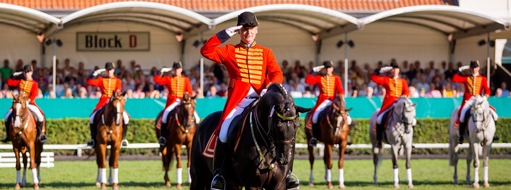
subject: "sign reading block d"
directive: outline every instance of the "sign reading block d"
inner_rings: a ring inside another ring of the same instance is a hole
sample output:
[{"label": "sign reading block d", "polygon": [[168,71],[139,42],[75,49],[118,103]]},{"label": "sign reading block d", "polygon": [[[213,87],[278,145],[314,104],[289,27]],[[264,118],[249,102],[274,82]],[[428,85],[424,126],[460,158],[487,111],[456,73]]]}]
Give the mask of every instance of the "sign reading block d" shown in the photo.
[{"label": "sign reading block d", "polygon": [[77,51],[150,51],[150,32],[77,32]]}]

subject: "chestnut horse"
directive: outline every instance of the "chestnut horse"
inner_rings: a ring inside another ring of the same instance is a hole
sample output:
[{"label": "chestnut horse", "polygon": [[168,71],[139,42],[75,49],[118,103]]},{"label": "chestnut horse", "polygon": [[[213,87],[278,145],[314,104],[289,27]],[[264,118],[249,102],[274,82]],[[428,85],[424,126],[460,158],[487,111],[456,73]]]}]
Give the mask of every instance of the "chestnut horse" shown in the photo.
[{"label": "chestnut horse", "polygon": [[96,158],[98,169],[97,181],[96,186],[106,189],[106,162],[107,146],[110,145],[110,152],[109,163],[110,169],[109,184],[112,184],[114,190],[118,189],[118,159],[120,152],[123,128],[123,114],[125,107],[125,99],[124,94],[117,90],[110,99],[108,103],[104,106],[101,114],[98,113],[99,117],[98,121],[96,121],[97,132],[96,136],[97,142],[95,146]]},{"label": "chestnut horse", "polygon": [[[34,189],[39,189],[40,178],[40,171],[41,153],[43,149],[43,145],[37,137],[38,136],[36,128],[36,121],[34,116],[28,108],[29,100],[28,98],[18,95],[14,95],[11,109],[13,110],[9,120],[11,121],[9,127],[12,127],[11,133],[9,134],[11,139],[16,160],[16,183],[15,188],[19,190],[21,186],[25,186],[26,182],[27,157],[26,153],[28,148],[30,155],[30,167],[32,171]],[[22,155],[24,168],[22,179],[20,176],[20,171],[21,167],[20,160],[20,152]]]},{"label": "chestnut horse", "polygon": [[[163,114],[163,111],[159,113],[156,119],[155,127],[157,138],[160,137],[160,127],[166,127],[168,132],[166,138],[167,140],[165,146],[161,146],[160,149],[163,165],[165,171],[164,180],[167,187],[171,186],[170,179],[169,181],[168,173],[173,156],[175,156],[177,163],[177,188],[181,188],[182,180],[182,162],[180,158],[182,145],[184,144],[187,150],[188,156],[187,168],[189,170],[191,162],[190,161],[191,156],[190,156],[192,144],[192,140],[196,130],[196,123],[194,115],[196,102],[195,97],[191,97],[188,93],[185,93],[180,104],[174,110],[169,113],[168,121],[165,126],[162,125],[161,118]],[[188,183],[191,183],[191,178],[188,174]]]},{"label": "chestnut horse", "polygon": [[[323,159],[327,170],[325,174],[327,186],[331,189],[333,186],[331,176],[331,170],[333,166],[332,161],[332,153],[334,144],[339,144],[339,150],[338,152],[339,156],[338,164],[339,172],[339,188],[345,188],[344,181],[344,156],[347,145],[348,136],[350,129],[347,120],[347,113],[352,108],[346,109],[345,99],[338,95],[330,106],[325,109],[319,114],[318,119],[319,124],[317,129],[306,128],[305,132],[308,143],[314,134],[317,139],[325,144],[324,155]],[[314,147],[310,145],[308,147],[310,167],[310,172],[309,185],[313,185],[314,176],[313,178],[314,151]],[[305,122],[312,116],[310,111],[306,117]]]}]

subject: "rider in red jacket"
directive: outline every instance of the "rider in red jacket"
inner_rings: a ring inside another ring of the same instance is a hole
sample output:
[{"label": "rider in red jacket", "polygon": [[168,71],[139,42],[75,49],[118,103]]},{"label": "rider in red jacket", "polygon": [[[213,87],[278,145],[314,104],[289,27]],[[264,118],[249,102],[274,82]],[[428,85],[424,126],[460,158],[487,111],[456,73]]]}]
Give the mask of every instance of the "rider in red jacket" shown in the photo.
[{"label": "rider in red jacket", "polygon": [[[118,78],[114,76],[114,67],[115,69],[114,63],[108,61],[105,65],[105,69],[100,69],[95,71],[89,79],[88,81],[88,85],[93,86],[100,88],[102,95],[99,101],[90,117],[89,122],[90,122],[91,138],[87,144],[89,146],[95,146],[95,139],[97,131],[97,127],[95,127],[94,123],[94,118],[97,112],[105,106],[108,102],[115,91],[120,91],[122,87],[122,81]],[[128,141],[126,139],[126,134],[129,121],[129,116],[125,110],[123,113],[123,122],[124,120],[123,129],[123,139],[121,145],[126,146],[128,145]],[[108,72],[107,73],[107,77],[101,77],[94,79],[98,75],[104,71]]]},{"label": "rider in red jacket", "polygon": [[[45,134],[46,128],[44,124],[45,117],[43,112],[35,102],[35,98],[37,97],[39,88],[38,87],[38,83],[32,79],[33,69],[31,65],[25,65],[22,71],[14,73],[11,77],[7,79],[7,85],[11,87],[17,87],[19,95],[23,96],[30,99],[29,105],[28,106],[29,110],[35,114],[36,124],[37,133],[40,135],[39,138],[42,143],[46,142],[47,138]],[[7,142],[10,141],[10,129],[9,122],[12,111],[12,109],[10,109],[4,118],[6,129],[7,135],[3,142]]]},{"label": "rider in red jacket", "polygon": [[[312,128],[320,127],[317,126],[319,114],[326,108],[331,105],[333,101],[338,95],[342,96],[344,95],[344,91],[340,77],[333,75],[333,65],[331,61],[325,61],[322,66],[318,66],[313,69],[307,76],[304,82],[310,85],[318,85],[320,92],[318,98],[314,107],[311,112],[311,116],[307,122],[307,126],[311,126],[312,123]],[[325,75],[314,75],[313,72],[318,72],[321,68],[325,68],[326,72]],[[312,137],[309,143],[313,146],[316,146],[318,140],[314,137]],[[347,118],[348,125],[351,125],[351,118],[349,115]]]},{"label": "rider in red jacket", "polygon": [[377,136],[376,146],[381,148],[382,144],[381,140],[383,135],[383,123],[385,120],[384,116],[388,114],[386,113],[393,107],[395,102],[400,96],[404,96],[408,97],[409,94],[407,81],[399,77],[400,69],[398,65],[392,62],[391,66],[387,66],[380,69],[380,74],[390,72],[390,76],[380,76],[376,73],[371,74],[371,80],[376,83],[383,86],[386,91],[382,106],[379,111],[377,115],[376,136]]},{"label": "rider in red jacket", "polygon": [[[473,103],[472,99],[471,101],[472,96],[481,95],[485,95],[483,96],[489,97],[491,92],[487,84],[487,80],[485,76],[481,76],[479,73],[479,61],[471,61],[470,66],[463,66],[459,68],[459,72],[453,76],[452,81],[457,83],[461,83],[464,85],[465,89],[462,103],[458,112],[458,117],[454,125],[459,125],[459,144],[463,143],[464,134],[466,129],[467,124],[464,119],[467,111]],[[463,75],[462,71],[467,69],[471,70],[470,71],[470,75]],[[496,116],[495,110],[490,109],[493,115]],[[497,119],[497,117],[494,118]]]},{"label": "rider in red jacket", "polygon": [[[211,144],[216,143],[214,150],[214,160],[215,176],[212,181],[211,189],[223,189],[225,183],[221,174],[221,169],[226,149],[227,134],[230,123],[234,117],[242,113],[244,109],[260,96],[267,85],[273,82],[278,83],[282,83],[283,79],[283,74],[271,50],[256,43],[255,40],[258,30],[258,22],[256,16],[250,12],[242,12],[238,17],[237,26],[228,28],[219,32],[205,43],[201,50],[201,54],[205,57],[215,62],[223,64],[226,68],[229,74],[230,79],[228,91],[228,97],[218,126],[209,141],[203,154],[210,157],[212,151]],[[240,34],[241,43],[234,45],[227,45],[220,47],[221,44],[236,34]],[[288,188],[293,185],[295,189],[299,184],[294,181],[289,175],[286,179],[288,183]],[[214,143],[214,140],[218,134],[218,141]]]},{"label": "rider in red jacket", "polygon": [[[174,62],[172,68],[163,68],[161,70],[160,75],[155,75],[153,79],[157,84],[166,86],[169,92],[168,93],[166,104],[166,107],[163,114],[161,118],[163,126],[167,123],[168,115],[171,111],[175,109],[181,103],[181,99],[185,93],[192,95],[193,93],[192,87],[190,81],[188,77],[182,76],[182,66],[181,62]],[[165,138],[167,135],[167,127],[161,127],[161,134],[159,138],[159,144],[163,146],[166,142]],[[174,72],[174,76],[167,76],[163,77],[164,73],[173,70]],[[199,123],[200,119],[195,111],[195,121]]]}]

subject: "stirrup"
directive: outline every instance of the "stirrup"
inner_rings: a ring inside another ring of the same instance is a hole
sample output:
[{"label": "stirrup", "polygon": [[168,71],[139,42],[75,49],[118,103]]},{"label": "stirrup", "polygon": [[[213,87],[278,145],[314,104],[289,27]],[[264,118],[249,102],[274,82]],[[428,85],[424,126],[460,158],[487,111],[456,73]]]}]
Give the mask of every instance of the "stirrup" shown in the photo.
[{"label": "stirrup", "polygon": [[5,143],[10,141],[10,138],[8,137],[6,137],[1,141]]},{"label": "stirrup", "polygon": [[317,145],[317,139],[314,137],[312,137],[309,142],[309,146],[316,147]]},{"label": "stirrup", "polygon": [[123,139],[121,143],[121,147],[127,147],[129,144],[129,142],[125,139]]},{"label": "stirrup", "polygon": [[[225,190],[225,181],[224,177],[220,174],[216,174],[213,178],[211,184],[211,188],[209,189],[214,190]],[[217,183],[214,183],[215,182]]]},{"label": "stirrup", "polygon": [[286,178],[286,189],[289,190],[296,190],[300,189],[300,182],[298,177],[292,173],[290,173]]},{"label": "stirrup", "polygon": [[40,136],[39,139],[41,143],[45,143],[47,140],[47,138],[45,134],[44,134]]},{"label": "stirrup", "polygon": [[158,141],[160,146],[165,146],[166,142],[166,141],[165,137],[161,136],[159,139],[159,141]]},{"label": "stirrup", "polygon": [[95,140],[94,139],[90,139],[87,143],[87,146],[94,147],[95,145]]},{"label": "stirrup", "polygon": [[458,144],[463,144],[464,138],[465,137],[461,136],[458,138]]}]

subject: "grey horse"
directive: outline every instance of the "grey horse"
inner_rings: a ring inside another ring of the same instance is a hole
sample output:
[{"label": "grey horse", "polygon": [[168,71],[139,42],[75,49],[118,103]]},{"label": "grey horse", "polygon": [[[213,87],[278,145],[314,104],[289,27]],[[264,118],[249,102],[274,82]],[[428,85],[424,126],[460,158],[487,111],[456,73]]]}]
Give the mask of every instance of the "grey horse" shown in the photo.
[{"label": "grey horse", "polygon": [[[407,179],[409,188],[413,188],[412,177],[411,164],[410,162],[412,149],[413,131],[413,127],[417,121],[415,120],[416,114],[416,104],[406,97],[402,96],[397,100],[391,113],[389,113],[389,117],[385,131],[383,141],[391,146],[392,152],[392,159],[394,171],[394,187],[399,188],[398,162],[397,161],[399,151],[403,145],[406,156]],[[376,110],[372,115],[370,121],[370,128],[369,130],[373,153],[374,173],[373,179],[375,184],[378,184],[377,170],[382,161],[383,147],[381,148],[375,147],[376,139],[376,122],[378,110]]]},{"label": "grey horse", "polygon": [[[466,114],[470,114],[468,121],[468,134],[462,134],[469,138],[469,148],[467,156],[467,164],[466,183],[470,185],[470,164],[474,158],[474,177],[473,188],[479,188],[479,157],[482,153],[483,159],[483,181],[485,187],[489,187],[488,178],[488,164],[490,151],[495,131],[495,122],[498,118],[495,112],[491,111],[486,97],[474,96],[470,101],[472,104],[469,110]],[[454,166],[454,176],[453,174],[454,183],[457,184],[458,182],[457,165],[459,157],[458,156],[459,146],[458,142],[459,130],[453,127],[457,118],[457,114],[459,107],[453,111],[451,119],[449,134],[449,148],[450,166]]]}]

